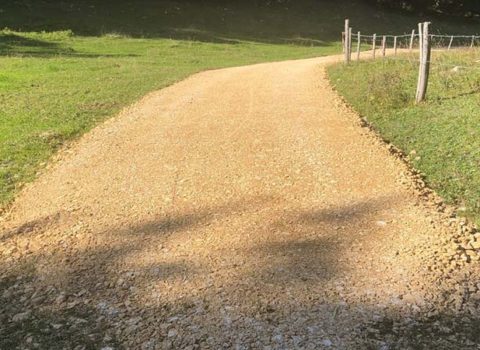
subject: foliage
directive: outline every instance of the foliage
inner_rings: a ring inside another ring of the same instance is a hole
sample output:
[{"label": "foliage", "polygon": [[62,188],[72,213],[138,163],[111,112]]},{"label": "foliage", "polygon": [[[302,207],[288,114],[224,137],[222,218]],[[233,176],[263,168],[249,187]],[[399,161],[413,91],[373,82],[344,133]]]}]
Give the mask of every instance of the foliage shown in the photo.
[{"label": "foliage", "polygon": [[480,16],[480,2],[476,0],[399,0],[401,1],[393,0],[375,0],[377,3],[388,6],[393,7],[410,10],[411,11],[425,11],[443,13],[450,15],[457,15],[471,17],[476,16]]}]

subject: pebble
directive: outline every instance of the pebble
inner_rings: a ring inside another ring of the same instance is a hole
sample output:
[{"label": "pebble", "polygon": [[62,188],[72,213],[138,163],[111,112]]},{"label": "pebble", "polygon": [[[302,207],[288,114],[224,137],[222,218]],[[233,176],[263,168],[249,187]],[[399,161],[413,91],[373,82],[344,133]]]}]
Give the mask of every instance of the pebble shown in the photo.
[{"label": "pebble", "polygon": [[19,313],[13,316],[12,321],[15,322],[22,322],[27,320],[30,319],[31,315],[31,311],[24,311],[26,312]]},{"label": "pebble", "polygon": [[333,344],[331,340],[329,339],[325,339],[322,341],[322,345],[324,345],[326,347],[331,347]]},{"label": "pebble", "polygon": [[176,337],[178,335],[178,331],[175,329],[173,328],[169,330],[167,335],[169,338]]},{"label": "pebble", "polygon": [[280,335],[276,335],[272,337],[272,341],[276,343],[282,343],[283,341],[283,336],[279,334]]}]

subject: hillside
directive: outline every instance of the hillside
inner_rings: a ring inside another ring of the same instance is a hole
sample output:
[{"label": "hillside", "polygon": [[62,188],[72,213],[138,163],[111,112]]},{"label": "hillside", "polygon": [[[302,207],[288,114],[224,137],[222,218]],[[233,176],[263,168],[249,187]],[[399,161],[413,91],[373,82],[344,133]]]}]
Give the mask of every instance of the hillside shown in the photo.
[{"label": "hillside", "polygon": [[[88,0],[82,1],[68,0],[58,1],[48,0],[10,2],[0,5],[0,20],[3,26],[19,31],[48,31],[71,30],[78,35],[96,36],[108,33],[114,33],[135,37],[157,37],[225,42],[236,39],[282,43],[291,42],[298,44],[320,45],[338,41],[343,19],[349,17],[356,26],[364,31],[390,33],[410,32],[425,16],[395,12],[389,12],[373,6],[366,0],[345,1],[323,0],[298,0],[266,1],[256,0],[238,1],[226,0],[178,1],[130,0],[108,1]],[[437,30],[447,32],[467,32],[475,24],[466,20],[451,22],[439,18],[435,20]]]}]

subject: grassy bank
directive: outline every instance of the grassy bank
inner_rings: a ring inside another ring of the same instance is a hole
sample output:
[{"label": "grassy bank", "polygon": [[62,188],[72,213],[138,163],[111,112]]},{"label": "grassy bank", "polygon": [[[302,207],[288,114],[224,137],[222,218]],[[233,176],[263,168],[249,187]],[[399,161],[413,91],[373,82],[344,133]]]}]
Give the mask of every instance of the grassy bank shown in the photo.
[{"label": "grassy bank", "polygon": [[356,63],[348,67],[341,65],[330,67],[329,72],[333,84],[352,106],[373,125],[385,139],[391,142],[408,154],[414,166],[423,173],[428,184],[449,202],[459,206],[463,214],[471,217],[480,225],[480,112],[480,50],[465,50],[446,53],[434,53],[427,102],[417,105],[413,103],[414,99],[418,67],[415,62],[409,62],[409,57],[402,57],[402,61],[390,59]]}]

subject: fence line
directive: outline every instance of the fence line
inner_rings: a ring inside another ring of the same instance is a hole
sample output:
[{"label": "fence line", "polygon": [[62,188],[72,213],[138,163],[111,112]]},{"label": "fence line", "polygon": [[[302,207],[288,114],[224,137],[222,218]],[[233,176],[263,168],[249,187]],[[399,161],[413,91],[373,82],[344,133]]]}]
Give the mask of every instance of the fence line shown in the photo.
[{"label": "fence line", "polygon": [[[357,41],[356,50],[356,61],[360,60],[361,52],[363,45],[370,45],[371,49],[372,59],[376,58],[379,46],[382,58],[386,58],[386,50],[393,41],[393,57],[388,58],[407,62],[418,65],[419,72],[418,77],[416,99],[417,103],[423,101],[426,97],[429,77],[431,66],[456,70],[475,70],[480,69],[480,63],[478,67],[469,67],[462,64],[445,64],[437,62],[433,62],[431,58],[432,48],[436,49],[441,48],[448,51],[454,47],[471,48],[475,48],[478,40],[480,40],[480,35],[458,35],[430,34],[430,22],[419,23],[419,30],[412,30],[411,34],[391,35],[393,34],[378,35],[377,33],[371,34],[362,34],[359,30],[353,37],[349,19],[345,23],[345,29],[342,34],[343,51],[345,55],[345,63],[350,65],[352,54],[352,37]],[[404,59],[397,56],[399,48],[407,48],[411,54],[414,48],[418,48],[419,57]]]},{"label": "fence line", "polygon": [[[447,35],[429,34],[429,37],[432,38],[438,37],[441,38],[452,38],[450,37],[457,38],[468,38],[470,39],[474,37],[480,39],[480,35]],[[401,35],[381,35],[389,38],[393,38],[398,37],[396,38],[405,37],[411,37],[411,34],[403,34]],[[369,35],[361,34],[361,37],[372,38],[373,38],[373,34]],[[414,36],[417,37],[420,35],[416,33],[415,32]]]}]

